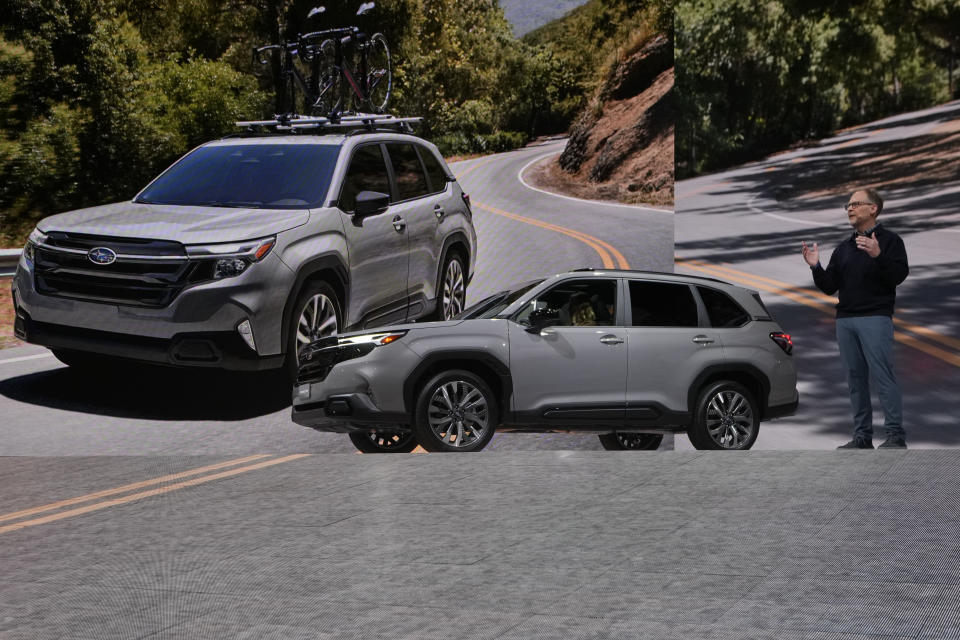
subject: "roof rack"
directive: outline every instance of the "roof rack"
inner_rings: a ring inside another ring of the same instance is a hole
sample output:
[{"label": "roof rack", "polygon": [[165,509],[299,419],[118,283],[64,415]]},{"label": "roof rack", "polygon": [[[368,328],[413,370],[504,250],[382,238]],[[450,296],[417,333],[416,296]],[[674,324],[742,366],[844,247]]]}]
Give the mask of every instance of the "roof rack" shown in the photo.
[{"label": "roof rack", "polygon": [[258,128],[273,128],[277,131],[288,131],[338,129],[345,129],[374,131],[381,130],[394,130],[404,133],[413,133],[412,125],[422,123],[423,117],[398,117],[391,114],[367,114],[359,113],[354,115],[335,117],[328,117],[293,115],[280,115],[270,120],[238,121],[235,126],[248,129],[252,131]]}]

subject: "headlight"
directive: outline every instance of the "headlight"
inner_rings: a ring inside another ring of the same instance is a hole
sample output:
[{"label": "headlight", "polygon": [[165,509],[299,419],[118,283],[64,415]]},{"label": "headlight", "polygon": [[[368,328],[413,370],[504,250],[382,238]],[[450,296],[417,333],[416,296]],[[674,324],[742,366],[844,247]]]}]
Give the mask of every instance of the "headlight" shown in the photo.
[{"label": "headlight", "polygon": [[46,241],[47,236],[36,228],[29,234],[24,250],[24,253],[28,260],[33,261],[35,258],[35,247],[42,244]]},{"label": "headlight", "polygon": [[407,331],[396,331],[392,332],[383,332],[368,334],[339,338],[338,345],[353,345],[372,344],[375,346],[383,346],[391,343],[406,335]]},{"label": "headlight", "polygon": [[276,242],[276,236],[263,239],[259,239],[237,243],[225,243],[205,245],[193,245],[187,247],[187,254],[193,259],[209,259],[213,264],[212,274],[213,279],[219,279],[236,276],[244,272],[250,265],[263,259],[270,251]]}]

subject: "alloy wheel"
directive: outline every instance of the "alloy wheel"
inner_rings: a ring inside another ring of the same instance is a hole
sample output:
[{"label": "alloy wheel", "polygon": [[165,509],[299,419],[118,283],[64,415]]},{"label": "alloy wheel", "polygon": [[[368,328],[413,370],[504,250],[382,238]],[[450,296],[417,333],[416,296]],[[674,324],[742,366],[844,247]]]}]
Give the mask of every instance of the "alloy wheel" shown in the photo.
[{"label": "alloy wheel", "polygon": [[311,297],[303,308],[299,320],[297,330],[297,353],[299,354],[303,347],[320,338],[336,335],[338,331],[336,310],[333,302],[325,294],[319,293]]},{"label": "alloy wheel", "polygon": [[459,260],[455,258],[448,263],[444,276],[442,298],[443,319],[448,320],[456,316],[463,310],[466,290],[466,284],[464,278],[463,270]]},{"label": "alloy wheel", "polygon": [[741,448],[745,442],[749,441],[753,433],[755,423],[750,402],[742,394],[733,390],[728,389],[717,392],[710,400],[706,412],[706,423],[707,431],[714,442],[722,448],[729,449]]},{"label": "alloy wheel", "polygon": [[490,426],[490,420],[486,398],[481,390],[464,380],[454,380],[445,383],[438,387],[431,397],[428,406],[428,422],[431,430],[438,440],[451,447],[467,447],[484,438]]}]

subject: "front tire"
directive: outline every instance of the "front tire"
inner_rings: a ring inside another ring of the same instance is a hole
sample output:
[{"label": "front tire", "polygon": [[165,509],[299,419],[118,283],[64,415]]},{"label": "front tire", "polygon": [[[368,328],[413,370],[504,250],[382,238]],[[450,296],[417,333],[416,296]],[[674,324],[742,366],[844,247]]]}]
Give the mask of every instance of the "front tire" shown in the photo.
[{"label": "front tire", "polygon": [[473,373],[462,370],[453,370],[434,376],[424,385],[418,396],[413,427],[414,435],[424,449],[431,452],[471,452],[483,450],[492,437],[497,423],[498,409],[496,398],[485,381]]},{"label": "front tire", "polygon": [[359,451],[366,453],[411,453],[418,445],[417,441],[412,432],[407,433],[378,431],[369,432],[360,431],[349,433],[349,438]]},{"label": "front tire", "polygon": [[688,429],[688,437],[696,449],[731,450],[743,450],[750,449],[758,436],[759,426],[759,407],[751,392],[741,384],[731,381],[719,381],[709,385],[701,391],[697,401],[693,422]]},{"label": "front tire", "polygon": [[315,281],[307,284],[298,297],[290,318],[287,339],[287,369],[291,382],[296,379],[299,366],[299,355],[303,348],[317,339],[337,335],[343,325],[340,302],[334,289],[324,281]]},{"label": "front tire", "polygon": [[663,438],[663,434],[649,433],[613,432],[612,433],[602,434],[598,436],[602,445],[605,450],[655,450],[659,448]]}]

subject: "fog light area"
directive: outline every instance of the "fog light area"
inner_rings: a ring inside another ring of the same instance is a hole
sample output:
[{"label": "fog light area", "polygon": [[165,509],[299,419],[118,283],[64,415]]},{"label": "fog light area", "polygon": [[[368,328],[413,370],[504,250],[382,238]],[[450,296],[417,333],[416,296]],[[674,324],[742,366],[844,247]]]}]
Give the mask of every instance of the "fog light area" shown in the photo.
[{"label": "fog light area", "polygon": [[256,352],[256,347],[254,338],[249,320],[243,320],[237,327],[237,331],[251,349]]}]

